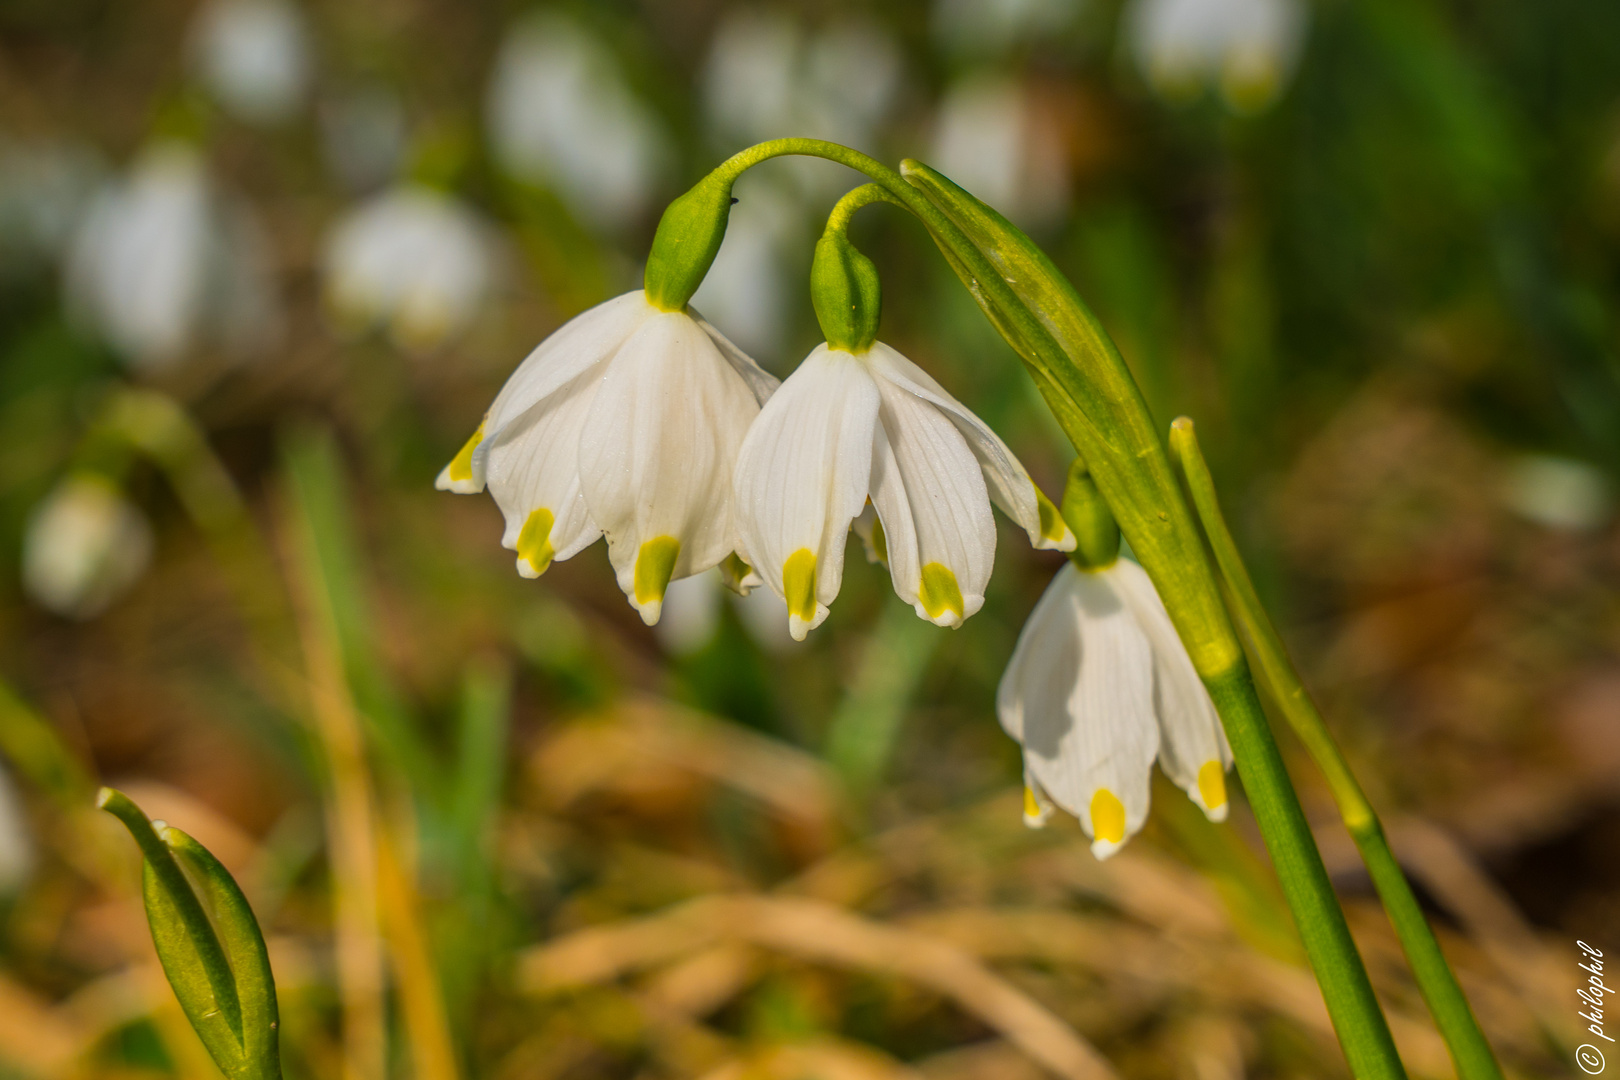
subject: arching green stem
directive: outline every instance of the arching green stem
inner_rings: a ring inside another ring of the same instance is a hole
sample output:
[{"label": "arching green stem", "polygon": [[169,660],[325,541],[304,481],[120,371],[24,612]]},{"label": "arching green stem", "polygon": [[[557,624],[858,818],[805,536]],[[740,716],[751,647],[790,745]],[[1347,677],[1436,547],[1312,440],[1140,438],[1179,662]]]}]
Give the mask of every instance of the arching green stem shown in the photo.
[{"label": "arching green stem", "polygon": [[1191,420],[1184,417],[1173,422],[1170,439],[1171,453],[1184,479],[1229,592],[1232,610],[1261,680],[1325,776],[1346,827],[1355,842],[1402,945],[1419,988],[1448,1047],[1460,1080],[1501,1080],[1501,1069],[1392,851],[1379,820],[1297,672],[1260,600],[1226,523]]}]

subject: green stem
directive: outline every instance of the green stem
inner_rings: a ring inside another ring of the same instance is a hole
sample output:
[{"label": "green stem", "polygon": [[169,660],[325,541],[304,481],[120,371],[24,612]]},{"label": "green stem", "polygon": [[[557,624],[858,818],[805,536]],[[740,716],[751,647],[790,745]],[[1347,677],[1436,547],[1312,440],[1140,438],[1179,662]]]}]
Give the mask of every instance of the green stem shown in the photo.
[{"label": "green stem", "polygon": [[[866,174],[919,217],[994,326],[1018,352],[1061,425],[1086,461],[1125,532],[1168,604],[1171,616],[1228,729],[1243,781],[1354,1077],[1404,1080],[1405,1073],[1272,736],[1195,526],[1139,393],[1105,332],[1045,255],[999,215],[917,162],[905,162],[905,176],[858,152],[814,139],[782,139],[759,144],[730,158],[712,173],[728,183],[747,168],[774,157],[795,153],[836,161]],[[973,241],[957,220],[966,221],[981,242]]]},{"label": "green stem", "polygon": [[1379,820],[1300,677],[1261,602],[1226,523],[1191,420],[1183,417],[1173,423],[1170,444],[1228,589],[1237,622],[1264,685],[1325,776],[1341,816],[1362,857],[1402,945],[1420,991],[1442,1035],[1461,1080],[1501,1080],[1501,1069],[1392,851]]}]

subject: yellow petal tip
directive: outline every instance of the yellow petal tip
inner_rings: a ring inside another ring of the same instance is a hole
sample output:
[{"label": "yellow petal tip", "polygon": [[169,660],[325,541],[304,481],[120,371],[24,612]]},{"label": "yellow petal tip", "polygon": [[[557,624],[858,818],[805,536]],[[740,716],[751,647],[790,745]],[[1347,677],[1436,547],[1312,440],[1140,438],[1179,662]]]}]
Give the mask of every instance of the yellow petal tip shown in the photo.
[{"label": "yellow petal tip", "polygon": [[1096,843],[1113,845],[1109,853],[1123,843],[1125,837],[1126,817],[1124,806],[1118,797],[1107,788],[1100,788],[1093,795],[1090,806],[1092,831]]},{"label": "yellow petal tip", "polygon": [[477,493],[483,486],[476,477],[473,462],[474,455],[483,438],[484,426],[482,421],[473,434],[451,461],[440,473],[435,485],[438,489],[459,493]]},{"label": "yellow petal tip", "polygon": [[1200,768],[1197,775],[1197,785],[1203,809],[1210,820],[1221,821],[1227,816],[1228,801],[1222,764],[1217,760],[1211,760],[1204,763]]},{"label": "yellow petal tip", "polygon": [[1040,540],[1035,544],[1036,548],[1067,552],[1075,550],[1077,542],[1076,538],[1058,509],[1040,489],[1032,484],[1036,497]]},{"label": "yellow petal tip", "polygon": [[556,518],[548,508],[537,508],[530,513],[519,535],[516,546],[518,571],[526,578],[537,578],[550,566],[555,553],[549,538]]},{"label": "yellow petal tip", "polygon": [[674,537],[662,535],[643,542],[638,550],[633,573],[633,602],[649,625],[656,624],[661,610],[661,606],[668,584],[672,577],[680,551],[680,542]]},{"label": "yellow petal tip", "polygon": [[938,562],[931,562],[922,567],[918,595],[918,602],[930,620],[939,625],[958,627],[964,616],[964,601],[956,576],[952,570]]},{"label": "yellow petal tip", "polygon": [[[790,613],[790,630],[794,630],[795,640],[802,640],[815,619],[817,607],[816,588],[816,555],[808,548],[800,548],[789,556],[783,565],[782,575],[784,599]],[[797,629],[794,625],[794,620],[801,624]]]}]

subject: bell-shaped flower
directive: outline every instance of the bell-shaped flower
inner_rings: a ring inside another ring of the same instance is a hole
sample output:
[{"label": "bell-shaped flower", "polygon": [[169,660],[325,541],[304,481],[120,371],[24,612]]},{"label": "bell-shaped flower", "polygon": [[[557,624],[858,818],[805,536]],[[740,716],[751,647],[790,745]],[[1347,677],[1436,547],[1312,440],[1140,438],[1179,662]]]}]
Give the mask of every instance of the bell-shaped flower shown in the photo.
[{"label": "bell-shaped flower", "polygon": [[31,514],[23,540],[22,582],[25,593],[43,608],[68,618],[89,619],[103,611],[139,580],[150,560],[153,544],[151,527],[143,513],[124,498],[111,482],[98,475],[83,472],[64,479]]},{"label": "bell-shaped flower", "polygon": [[507,520],[503,545],[516,551],[519,573],[535,578],[554,561],[568,559],[605,533],[619,585],[648,624],[657,623],[668,583],[722,564],[735,586],[747,587],[746,568],[730,557],[738,548],[733,520],[731,479],[744,434],[778,383],[691,309],[662,311],[636,289],[575,317],[538,346],[520,365],[497,396],[478,431],[437,479],[439,489],[472,493],[488,487]]},{"label": "bell-shaped flower", "polygon": [[1228,810],[1224,776],[1233,759],[1216,711],[1148,575],[1134,562],[1119,558],[1101,569],[1082,569],[1071,563],[1060,571],[1027,620],[998,690],[997,709],[1002,726],[1023,748],[1026,788],[1025,815],[1028,825],[1043,826],[1055,805],[1078,817],[1099,860],[1113,854],[1142,827],[1148,814],[1151,767],[1156,757],[1169,779],[1184,790],[1211,820],[1222,821]]},{"label": "bell-shaped flower", "polygon": [[312,72],[308,30],[299,8],[288,0],[212,0],[198,11],[192,30],[193,63],[207,87],[228,112],[248,123],[273,124],[288,120],[303,101]]},{"label": "bell-shaped flower", "polygon": [[896,593],[926,619],[943,626],[957,626],[981,607],[996,548],[991,500],[1024,528],[1035,547],[1071,550],[1075,541],[1067,525],[1000,438],[916,365],[888,346],[875,342],[857,353],[819,345],[766,403],[740,451],[736,473],[739,530],[744,558],[787,604],[791,634],[799,640],[824,620],[840,588],[847,534],[869,500],[875,512],[870,542],[888,566]]},{"label": "bell-shaped flower", "polygon": [[472,321],[488,293],[495,271],[490,230],[471,208],[449,195],[421,185],[401,185],[368,199],[339,222],[327,240],[323,262],[327,303],[338,319],[354,328],[383,325],[394,344],[407,351],[425,351],[437,347]]},{"label": "bell-shaped flower", "polygon": [[1134,0],[1122,22],[1141,70],[1159,95],[1171,101],[1193,99],[1209,84],[1217,84],[1228,106],[1241,112],[1254,112],[1271,103],[1285,85],[1299,59],[1309,8],[1298,0]]}]

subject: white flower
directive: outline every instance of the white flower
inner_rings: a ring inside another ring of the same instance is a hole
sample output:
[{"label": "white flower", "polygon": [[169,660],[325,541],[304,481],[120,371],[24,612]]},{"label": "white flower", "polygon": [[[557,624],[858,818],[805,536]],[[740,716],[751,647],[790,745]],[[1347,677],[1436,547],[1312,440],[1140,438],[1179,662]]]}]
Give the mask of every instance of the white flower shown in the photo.
[{"label": "white flower", "polygon": [[1025,817],[1032,826],[1044,825],[1054,803],[1079,818],[1099,859],[1112,855],[1143,826],[1148,812],[1151,766],[1156,756],[1165,772],[1214,821],[1224,820],[1228,809],[1224,777],[1232,759],[1218,716],[1147,574],[1135,563],[1121,558],[1102,570],[1082,570],[1071,564],[1060,571],[1027,620],[998,690],[997,710],[1003,728],[1023,746],[1026,790]]},{"label": "white flower", "polygon": [[395,178],[406,148],[407,124],[404,107],[396,93],[381,83],[367,82],[349,88],[323,101],[319,111],[322,153],[327,167],[346,188],[355,192],[370,191]]},{"label": "white flower", "polygon": [[42,607],[69,618],[88,619],[98,614],[120,596],[145,572],[152,550],[152,530],[143,514],[102,477],[86,474],[68,477],[33,511],[24,535],[22,578],[25,593]]},{"label": "white flower", "polygon": [[1060,218],[1069,206],[1070,180],[1062,136],[1050,114],[1040,109],[1020,81],[1000,75],[974,74],[956,81],[943,97],[935,125],[933,159],[941,171],[982,200],[1001,209],[1010,219],[1031,228],[1047,225]]},{"label": "white flower", "polygon": [[73,241],[66,272],[70,300],[135,367],[156,370],[178,361],[191,347],[207,341],[237,354],[261,353],[273,346],[281,323],[270,272],[269,249],[261,229],[244,205],[221,198],[213,191],[196,149],[181,143],[161,143],[144,152],[125,179],[109,184],[95,199]]},{"label": "white flower", "polygon": [[778,383],[692,310],[661,312],[638,290],[606,302],[572,319],[538,346],[508,379],[473,437],[437,479],[439,489],[474,493],[488,486],[507,521],[503,545],[516,551],[519,573],[536,578],[552,561],[568,559],[605,533],[620,586],[648,624],[657,623],[668,583],[722,564],[737,549],[732,510],[731,477],[743,436]]},{"label": "white flower", "polygon": [[437,346],[470,323],[487,294],[493,274],[491,240],[480,217],[452,196],[419,185],[402,185],[371,198],[345,217],[330,234],[324,252],[325,287],[330,306],[341,319],[361,327],[382,324],[396,345],[409,351],[424,351]]},{"label": "white flower", "polygon": [[1217,83],[1229,106],[1249,113],[1270,104],[1287,81],[1298,59],[1308,11],[1299,0],[1136,0],[1122,21],[1143,74],[1161,95],[1172,100],[1191,98],[1207,83]]},{"label": "white flower", "polygon": [[515,176],[552,188],[582,219],[597,227],[617,226],[641,212],[666,170],[671,154],[669,140],[656,114],[634,95],[613,55],[597,38],[565,16],[550,14],[524,20],[508,35],[499,52],[487,102],[490,131],[501,166]]},{"label": "white flower", "polygon": [[215,0],[202,9],[194,25],[192,47],[200,76],[227,111],[250,123],[277,123],[290,117],[302,101],[309,80],[310,64],[306,27],[299,9],[285,0]]},{"label": "white flower", "polygon": [[1072,551],[1074,537],[1000,438],[917,366],[882,343],[859,355],[819,345],[764,406],[740,451],[736,474],[739,531],[745,559],[788,605],[790,631],[798,641],[823,621],[840,588],[847,532],[870,498],[876,515],[873,544],[888,564],[896,593],[934,624],[955,627],[980,608],[993,561],[996,534],[990,512],[991,498],[1027,532],[1034,546]]}]

